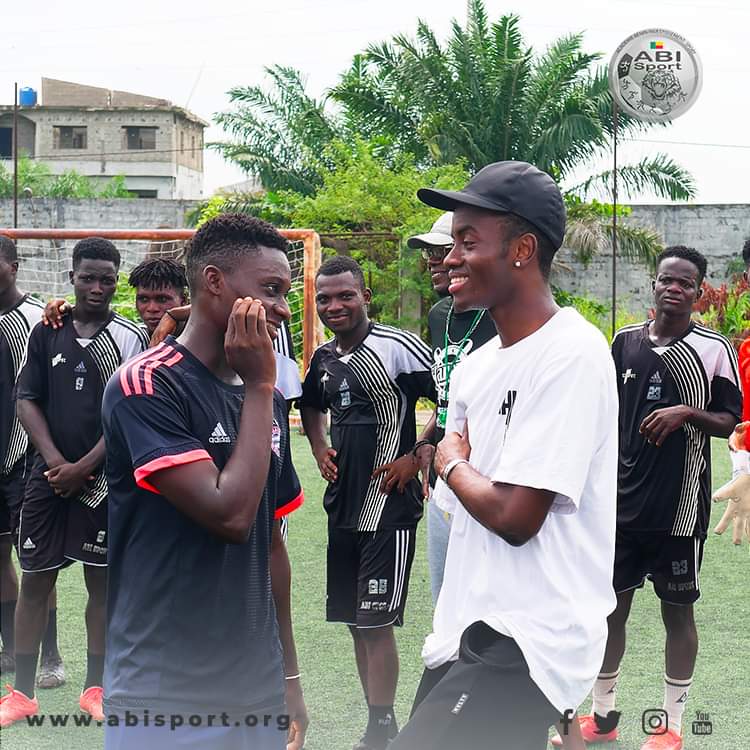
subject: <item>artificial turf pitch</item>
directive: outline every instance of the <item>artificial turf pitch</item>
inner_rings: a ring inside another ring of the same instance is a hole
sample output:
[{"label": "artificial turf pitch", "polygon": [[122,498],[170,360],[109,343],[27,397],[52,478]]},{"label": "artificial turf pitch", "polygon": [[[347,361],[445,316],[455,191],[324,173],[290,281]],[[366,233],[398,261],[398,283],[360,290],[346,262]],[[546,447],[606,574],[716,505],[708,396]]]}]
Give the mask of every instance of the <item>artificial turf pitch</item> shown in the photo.
[{"label": "artificial turf pitch", "polygon": [[[310,721],[306,747],[310,750],[349,750],[362,734],[367,716],[355,667],[350,636],[345,626],[325,623],[325,581],[326,519],[321,503],[323,485],[303,436],[293,435],[294,460],[306,491],[306,504],[291,517],[289,544],[293,578],[294,627]],[[682,727],[688,750],[750,750],[750,682],[748,678],[748,647],[750,628],[750,559],[747,542],[740,548],[731,544],[731,529],[722,538],[711,534],[706,544],[701,580],[702,596],[695,608],[700,642],[697,667]],[[663,631],[656,597],[648,585],[636,595],[629,624],[627,649],[618,690],[618,709],[622,711],[619,742],[605,746],[614,750],[637,750],[646,738],[641,727],[644,710],[661,707],[663,688]],[[85,639],[83,621],[85,594],[80,565],[62,572],[58,584],[59,640],[69,681],[61,689],[38,691],[41,714],[78,714],[78,698],[85,673]],[[431,602],[426,562],[425,527],[419,529],[417,550],[412,573],[404,628],[397,629],[401,666],[396,711],[400,723],[406,720],[421,670],[420,649],[431,622]],[[1,750],[91,750],[103,748],[103,729],[95,726],[79,727],[70,717],[67,727],[31,727],[22,722],[0,731]],[[724,441],[713,440],[714,488],[728,480],[730,468]],[[698,712],[709,715],[697,729],[711,734],[692,735],[692,724]],[[720,518],[723,505],[714,508],[713,523]],[[212,686],[204,685],[208,696]],[[497,747],[504,747],[499,736]]]}]

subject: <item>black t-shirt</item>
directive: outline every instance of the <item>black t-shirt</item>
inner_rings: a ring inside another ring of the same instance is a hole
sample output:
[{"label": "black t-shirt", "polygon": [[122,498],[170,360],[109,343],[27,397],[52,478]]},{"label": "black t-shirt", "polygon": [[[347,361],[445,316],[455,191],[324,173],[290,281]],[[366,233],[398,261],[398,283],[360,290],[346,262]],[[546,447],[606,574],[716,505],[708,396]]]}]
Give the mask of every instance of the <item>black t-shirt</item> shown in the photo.
[{"label": "black t-shirt", "polygon": [[365,531],[414,527],[422,515],[421,487],[414,479],[402,495],[395,489],[389,494],[380,491],[381,477],[371,478],[373,468],[394,460],[412,449],[416,439],[415,406],[419,397],[436,398],[430,370],[429,350],[420,339],[408,332],[380,324],[371,324],[368,335],[354,350],[344,355],[337,354],[335,339],[316,349],[304,381],[301,405],[324,412],[331,409],[331,443],[337,454],[338,479],[327,487],[323,502],[332,528]]},{"label": "black t-shirt", "polygon": [[692,322],[685,334],[664,346],[656,346],[649,340],[649,322],[625,327],[618,331],[611,345],[618,378],[619,414],[618,527],[635,531],[663,531],[672,535],[705,537],[709,521],[711,478],[710,437],[690,423],[670,434],[660,447],[648,443],[639,430],[642,420],[654,410],[684,404],[703,410],[730,413],[740,420],[742,403],[736,351],[722,335]]},{"label": "black t-shirt", "polygon": [[[40,323],[32,330],[28,344],[27,359],[18,378],[17,398],[36,402],[44,414],[54,444],[67,461],[74,462],[86,455],[102,436],[101,407],[104,389],[109,379],[120,365],[146,348],[148,342],[140,327],[112,311],[107,322],[90,338],[79,337],[71,315],[64,316],[61,328],[55,330]],[[106,483],[103,464],[96,472],[96,480],[79,494],[79,499],[93,508],[106,498]],[[39,455],[32,471],[36,473],[47,469],[44,462]]]},{"label": "black t-shirt", "polygon": [[[485,310],[462,348],[458,345],[471,328],[479,311],[472,310],[461,313],[452,312],[451,318],[447,351],[447,366],[455,366],[467,356],[497,336],[497,331],[489,312]],[[428,324],[432,357],[431,369],[439,400],[447,404],[448,396],[446,389],[446,348],[445,343],[446,325],[453,301],[449,295],[437,302],[428,312]],[[446,433],[443,428],[436,426],[434,443],[440,442]],[[431,467],[431,484],[434,485],[436,475]]]},{"label": "black t-shirt", "polygon": [[9,311],[0,314],[0,475],[9,473],[18,460],[26,453],[28,445],[27,436],[16,416],[15,395],[16,382],[26,353],[30,332],[41,319],[44,304],[25,294]]},{"label": "black t-shirt", "polygon": [[104,688],[109,708],[244,712],[283,704],[284,686],[282,659],[269,568],[273,519],[296,508],[303,498],[290,458],[286,402],[275,390],[271,432],[272,452],[266,487],[248,540],[242,544],[226,543],[187,517],[151,486],[149,476],[165,467],[211,459],[220,471],[230,458],[238,434],[244,389],[223,383],[185,348],[169,336],[164,343],[123,367],[107,386],[103,407],[109,489],[109,519],[107,641]]}]

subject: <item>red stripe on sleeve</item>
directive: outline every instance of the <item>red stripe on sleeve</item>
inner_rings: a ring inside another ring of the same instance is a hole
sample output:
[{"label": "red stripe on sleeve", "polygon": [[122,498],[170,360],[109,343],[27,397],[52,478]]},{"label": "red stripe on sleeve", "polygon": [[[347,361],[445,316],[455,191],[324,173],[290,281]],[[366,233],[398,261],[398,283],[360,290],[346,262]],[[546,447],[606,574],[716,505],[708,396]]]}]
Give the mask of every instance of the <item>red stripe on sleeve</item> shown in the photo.
[{"label": "red stripe on sleeve", "polygon": [[203,449],[196,449],[179,454],[162,456],[151,461],[138,468],[134,471],[134,477],[138,486],[157,494],[161,494],[146,480],[149,476],[158,471],[168,468],[204,460],[212,460],[208,452]]},{"label": "red stripe on sleeve", "polygon": [[183,355],[179,352],[175,352],[170,358],[152,361],[145,365],[143,370],[144,374],[144,381],[145,393],[148,395],[153,395],[154,391],[152,381],[152,375],[154,370],[161,366],[171,367],[182,359]]},{"label": "red stripe on sleeve", "polygon": [[[149,349],[127,361],[120,369],[120,375],[119,373],[121,387],[125,396],[130,396],[136,393],[140,393],[140,388],[138,384],[137,370],[142,360],[159,355],[166,344],[162,344],[153,349]],[[132,374],[131,380],[133,384],[133,388],[128,381],[128,374]]]},{"label": "red stripe on sleeve", "polygon": [[304,491],[301,489],[299,493],[295,498],[279,508],[276,509],[274,517],[277,520],[285,516],[290,514],[299,508],[304,503]]}]

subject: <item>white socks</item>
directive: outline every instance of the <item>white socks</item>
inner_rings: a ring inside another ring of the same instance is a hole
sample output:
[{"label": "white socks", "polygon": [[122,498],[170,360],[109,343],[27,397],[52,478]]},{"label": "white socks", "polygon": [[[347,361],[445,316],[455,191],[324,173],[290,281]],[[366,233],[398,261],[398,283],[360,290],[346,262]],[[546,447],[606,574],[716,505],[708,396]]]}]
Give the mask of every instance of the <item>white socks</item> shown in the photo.
[{"label": "white socks", "polygon": [[685,708],[692,679],[682,680],[674,679],[665,674],[665,688],[663,708],[668,713],[669,728],[681,736],[682,716]]},{"label": "white socks", "polygon": [[615,709],[616,695],[616,688],[619,675],[619,670],[612,673],[600,673],[597,678],[593,688],[593,704],[592,709],[594,713],[606,718],[608,714]]}]

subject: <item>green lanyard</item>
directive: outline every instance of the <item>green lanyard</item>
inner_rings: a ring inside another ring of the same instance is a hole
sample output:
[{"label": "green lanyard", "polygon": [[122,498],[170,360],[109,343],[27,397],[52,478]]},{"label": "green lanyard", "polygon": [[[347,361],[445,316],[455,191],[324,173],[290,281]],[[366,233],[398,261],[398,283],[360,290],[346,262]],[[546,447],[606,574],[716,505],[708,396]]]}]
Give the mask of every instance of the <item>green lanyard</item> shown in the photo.
[{"label": "green lanyard", "polygon": [[[465,334],[459,342],[453,342],[449,335],[449,330],[451,321],[453,314],[453,306],[451,303],[446,321],[444,340],[444,367],[445,375],[444,398],[438,403],[437,412],[437,426],[444,429],[446,424],[447,417],[448,397],[452,372],[455,366],[460,360],[467,342],[477,327],[481,319],[484,314],[485,310],[478,311],[471,325]],[[450,363],[448,353],[449,343],[458,347],[456,354]]]}]

